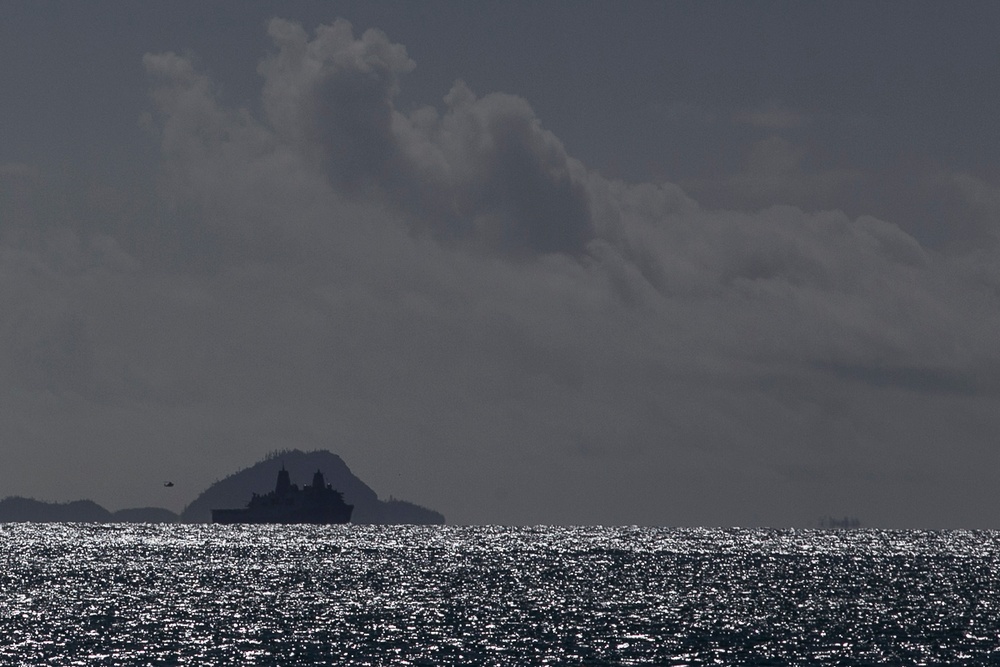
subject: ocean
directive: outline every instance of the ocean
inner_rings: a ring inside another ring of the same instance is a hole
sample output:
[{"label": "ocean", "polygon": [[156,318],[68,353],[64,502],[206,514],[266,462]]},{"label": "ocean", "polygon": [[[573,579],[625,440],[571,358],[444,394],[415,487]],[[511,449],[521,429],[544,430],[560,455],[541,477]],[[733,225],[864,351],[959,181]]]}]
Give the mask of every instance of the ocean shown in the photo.
[{"label": "ocean", "polygon": [[1000,665],[1000,533],[968,531],[689,529],[622,527],[225,526],[158,524],[0,524],[0,665]]}]

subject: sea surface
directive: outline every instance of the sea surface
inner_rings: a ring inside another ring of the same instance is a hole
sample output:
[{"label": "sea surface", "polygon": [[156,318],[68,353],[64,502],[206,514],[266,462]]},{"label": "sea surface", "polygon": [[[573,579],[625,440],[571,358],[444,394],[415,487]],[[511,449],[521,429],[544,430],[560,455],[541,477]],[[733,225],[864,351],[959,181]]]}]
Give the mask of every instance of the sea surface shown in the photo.
[{"label": "sea surface", "polygon": [[983,665],[1000,663],[1000,533],[961,531],[674,529],[586,527],[297,527],[113,524],[0,524],[0,665]]}]

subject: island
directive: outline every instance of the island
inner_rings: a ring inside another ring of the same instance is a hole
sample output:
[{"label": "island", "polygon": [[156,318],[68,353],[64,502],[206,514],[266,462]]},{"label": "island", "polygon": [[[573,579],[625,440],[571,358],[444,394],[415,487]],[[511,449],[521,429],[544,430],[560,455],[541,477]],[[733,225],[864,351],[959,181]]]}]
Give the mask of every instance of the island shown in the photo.
[{"label": "island", "polygon": [[212,521],[212,510],[216,508],[242,508],[253,495],[274,485],[275,471],[279,465],[285,469],[292,479],[307,479],[318,470],[323,470],[324,486],[328,485],[342,494],[343,502],[353,507],[348,519],[354,524],[445,524],[445,517],[438,512],[407,501],[391,498],[385,500],[353,473],[339,456],[327,450],[302,451],[297,449],[274,451],[256,463],[213,483],[186,506],[179,515],[164,508],[152,507],[125,509],[112,512],[89,500],[81,500],[65,503],[56,503],[15,496],[0,499],[0,523],[8,522],[185,523],[208,523]]}]

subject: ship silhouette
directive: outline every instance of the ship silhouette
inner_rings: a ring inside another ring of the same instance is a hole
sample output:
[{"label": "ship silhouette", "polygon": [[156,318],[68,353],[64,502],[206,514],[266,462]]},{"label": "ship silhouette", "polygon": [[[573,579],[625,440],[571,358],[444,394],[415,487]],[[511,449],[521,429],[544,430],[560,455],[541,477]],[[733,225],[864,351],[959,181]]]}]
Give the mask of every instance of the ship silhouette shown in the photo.
[{"label": "ship silhouette", "polygon": [[342,524],[350,521],[354,506],[344,503],[343,494],[325,483],[322,472],[317,470],[313,477],[312,484],[301,488],[291,483],[288,471],[283,467],[279,470],[275,490],[262,495],[254,493],[246,507],[241,509],[212,509],[212,522],[219,524]]}]

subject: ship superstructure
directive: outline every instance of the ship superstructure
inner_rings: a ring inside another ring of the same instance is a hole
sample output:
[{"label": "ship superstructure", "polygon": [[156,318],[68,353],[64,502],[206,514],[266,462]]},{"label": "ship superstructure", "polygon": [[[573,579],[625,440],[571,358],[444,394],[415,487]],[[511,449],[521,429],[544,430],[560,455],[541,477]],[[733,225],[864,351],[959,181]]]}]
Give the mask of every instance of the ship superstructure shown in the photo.
[{"label": "ship superstructure", "polygon": [[212,522],[220,524],[340,524],[349,522],[354,506],[345,503],[341,492],[326,484],[322,472],[317,470],[313,477],[312,484],[301,488],[291,482],[288,471],[283,466],[278,475],[275,490],[262,495],[255,492],[246,507],[242,509],[212,509]]}]

